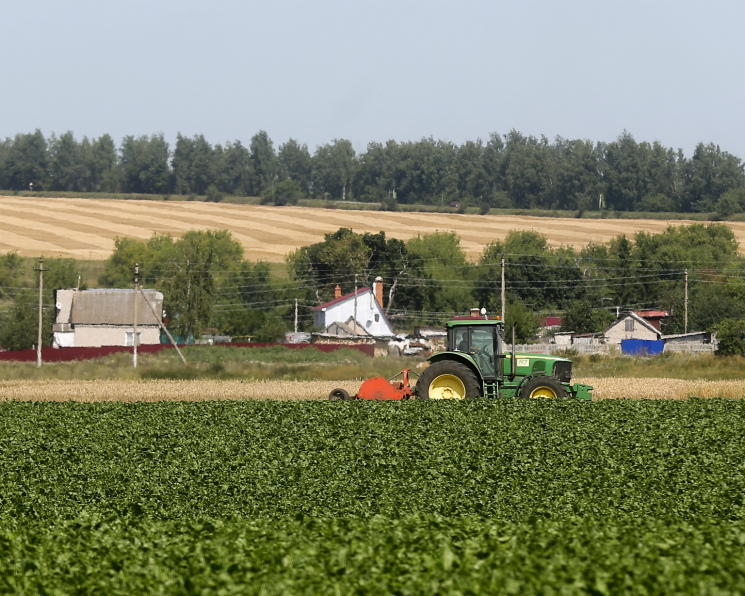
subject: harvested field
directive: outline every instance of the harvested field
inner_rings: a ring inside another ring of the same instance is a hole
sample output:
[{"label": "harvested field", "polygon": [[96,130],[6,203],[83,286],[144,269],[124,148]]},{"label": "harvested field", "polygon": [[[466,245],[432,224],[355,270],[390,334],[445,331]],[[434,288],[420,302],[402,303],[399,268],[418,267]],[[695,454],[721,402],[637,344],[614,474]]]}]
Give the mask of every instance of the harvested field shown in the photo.
[{"label": "harvested field", "polygon": [[[630,235],[641,230],[653,233],[663,232],[670,222],[663,220],[580,219],[443,213],[418,213],[355,211],[311,208],[183,202],[25,197],[2,196],[0,200],[0,253],[16,250],[22,256],[64,257],[102,261],[110,256],[116,237],[149,238],[155,233],[170,234],[177,237],[189,230],[226,229],[243,245],[246,259],[282,262],[286,254],[300,247],[322,241],[324,234],[347,226],[360,233],[385,231],[388,236],[404,240],[439,230],[453,231],[460,237],[462,246],[471,260],[476,260],[488,242],[504,238],[511,229],[532,229],[546,235],[551,246],[567,245],[579,248],[591,242],[602,243],[622,233]],[[727,222],[734,232],[745,252],[745,222]],[[675,225],[691,223],[681,219]]]},{"label": "harvested field", "polygon": [[[0,381],[0,400],[36,401],[119,402],[190,401],[221,400],[261,400],[265,399],[287,401],[326,399],[331,390],[338,387],[346,388],[351,394],[355,394],[362,381],[221,381],[215,380],[173,381],[169,380],[143,381],[109,380],[104,381],[52,380],[30,381]],[[719,381],[697,380],[693,381],[664,378],[585,378],[577,381],[594,385],[594,399],[684,399],[689,397],[714,398],[718,397],[739,399],[745,396],[745,380]]]}]

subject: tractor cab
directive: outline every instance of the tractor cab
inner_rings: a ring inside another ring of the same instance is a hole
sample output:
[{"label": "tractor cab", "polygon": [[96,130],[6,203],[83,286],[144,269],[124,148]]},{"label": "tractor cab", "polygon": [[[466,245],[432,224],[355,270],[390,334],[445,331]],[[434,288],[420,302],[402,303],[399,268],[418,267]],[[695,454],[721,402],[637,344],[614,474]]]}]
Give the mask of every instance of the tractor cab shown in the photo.
[{"label": "tractor cab", "polygon": [[447,324],[448,337],[447,351],[461,352],[472,357],[485,379],[493,379],[497,377],[498,366],[496,357],[503,354],[502,343],[502,321],[483,319],[473,320],[453,320]]}]

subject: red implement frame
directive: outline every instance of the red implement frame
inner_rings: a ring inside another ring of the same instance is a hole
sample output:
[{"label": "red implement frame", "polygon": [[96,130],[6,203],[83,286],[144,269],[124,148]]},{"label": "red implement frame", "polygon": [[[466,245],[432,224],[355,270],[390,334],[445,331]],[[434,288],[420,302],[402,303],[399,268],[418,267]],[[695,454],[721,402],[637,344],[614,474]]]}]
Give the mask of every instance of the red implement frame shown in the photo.
[{"label": "red implement frame", "polygon": [[[357,394],[347,399],[359,399],[380,401],[381,400],[400,400],[411,399],[414,397],[413,390],[410,385],[410,375],[419,376],[409,369],[405,369],[389,379],[382,377],[373,377],[363,382]],[[330,393],[330,399],[345,399],[344,394],[348,395],[345,390],[336,389]],[[401,381],[393,381],[400,376],[402,377]]]}]

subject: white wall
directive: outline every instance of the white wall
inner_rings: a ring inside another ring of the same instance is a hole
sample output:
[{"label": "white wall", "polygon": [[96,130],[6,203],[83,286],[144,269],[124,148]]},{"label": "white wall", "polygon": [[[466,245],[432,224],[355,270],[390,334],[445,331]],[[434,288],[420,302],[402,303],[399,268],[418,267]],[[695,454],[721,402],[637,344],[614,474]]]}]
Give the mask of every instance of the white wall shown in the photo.
[{"label": "white wall", "polygon": [[[105,326],[94,326],[76,325],[74,332],[75,334],[74,347],[126,346],[126,332],[133,333],[133,327]],[[140,345],[160,344],[160,329],[156,326],[138,326],[138,331],[140,334]]]},{"label": "white wall", "polygon": [[[357,321],[369,334],[376,336],[385,336],[394,334],[385,317],[382,309],[371,291],[367,291],[357,296]],[[351,297],[323,309],[318,309],[314,314],[314,325],[324,328],[335,322],[345,322],[355,316],[355,297]]]}]

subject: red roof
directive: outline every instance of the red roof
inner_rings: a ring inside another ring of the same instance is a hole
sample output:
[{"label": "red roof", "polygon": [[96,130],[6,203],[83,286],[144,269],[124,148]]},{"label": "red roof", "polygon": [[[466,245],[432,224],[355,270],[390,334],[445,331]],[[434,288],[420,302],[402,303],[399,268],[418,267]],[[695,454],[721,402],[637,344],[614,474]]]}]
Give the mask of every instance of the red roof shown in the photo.
[{"label": "red roof", "polygon": [[650,310],[648,311],[635,311],[635,315],[636,314],[641,317],[646,319],[655,318],[664,318],[669,316],[669,312],[665,311],[654,311]]},{"label": "red roof", "polygon": [[[354,297],[355,293],[353,292],[347,294],[326,303],[317,306],[312,309],[315,310],[326,308]],[[370,288],[361,288],[357,290],[357,294],[358,298],[364,293],[370,292],[373,290]]]},{"label": "red roof", "polygon": [[562,317],[553,317],[549,316],[543,318],[542,325],[544,327],[556,327],[561,326],[562,322]]}]

